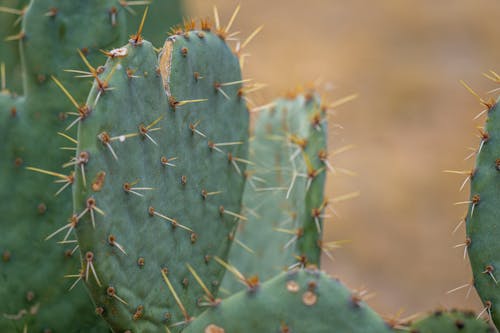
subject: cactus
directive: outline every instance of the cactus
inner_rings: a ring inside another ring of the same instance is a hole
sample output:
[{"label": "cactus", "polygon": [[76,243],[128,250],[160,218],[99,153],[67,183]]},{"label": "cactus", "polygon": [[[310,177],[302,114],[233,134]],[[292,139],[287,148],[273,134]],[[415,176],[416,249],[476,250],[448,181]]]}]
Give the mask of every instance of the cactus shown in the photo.
[{"label": "cactus", "polygon": [[[56,134],[68,124],[66,116],[68,102],[57,86],[50,79],[50,75],[59,75],[63,69],[76,69],[80,63],[76,50],[86,47],[91,55],[97,55],[99,48],[106,49],[126,36],[121,26],[112,27],[109,17],[109,8],[116,2],[96,0],[81,3],[61,1],[38,0],[32,3],[23,16],[21,45],[24,59],[25,96],[16,98],[4,90],[0,98],[1,113],[0,131],[5,139],[0,146],[0,187],[0,208],[2,212],[1,227],[5,236],[0,241],[0,251],[3,253],[0,298],[9,302],[0,302],[0,331],[7,332],[28,330],[33,332],[45,330],[75,332],[79,330],[103,332],[103,326],[97,324],[97,320],[87,294],[81,285],[68,292],[74,281],[62,277],[77,271],[80,266],[75,250],[75,244],[58,245],[43,240],[71,216],[71,191],[64,191],[55,196],[58,187],[49,185],[50,179],[26,169],[49,173],[66,186],[73,181],[70,171],[60,171],[60,167],[68,157],[67,151],[56,148],[69,145],[67,139]],[[66,86],[78,100],[88,88],[81,82],[75,82]],[[74,22],[84,22],[91,19],[93,24],[83,27]]]},{"label": "cactus", "polygon": [[[326,150],[327,130],[324,112],[321,107],[319,96],[312,92],[308,94],[278,99],[267,108],[260,111],[250,143],[250,159],[253,163],[248,169],[243,203],[249,222],[240,224],[235,236],[236,244],[231,249],[229,261],[235,264],[245,276],[257,275],[262,282],[268,279],[298,262],[319,265],[321,250],[322,219],[325,203],[323,196],[327,162]],[[242,287],[228,274],[223,283],[223,289],[233,292]]]},{"label": "cactus", "polygon": [[315,269],[301,269],[282,273],[270,280],[251,289],[242,291],[222,301],[208,310],[192,322],[184,333],[207,332],[331,332],[391,332],[387,324],[366,305],[356,294],[349,291],[337,280],[332,279],[323,273]]},{"label": "cactus", "polygon": [[499,275],[497,271],[500,267],[500,247],[497,230],[500,225],[499,217],[500,195],[499,189],[500,179],[500,105],[491,101],[483,103],[488,107],[488,119],[485,127],[481,134],[481,140],[476,159],[476,164],[474,170],[471,174],[471,187],[470,204],[466,218],[467,234],[466,244],[474,276],[474,284],[485,306],[485,310],[490,314],[496,325],[500,326],[500,288],[498,284]]},{"label": "cactus", "polygon": [[191,30],[168,38],[158,58],[153,46],[138,34],[124,47],[111,51],[103,73],[98,76],[86,102],[93,112],[79,123],[74,192],[74,207],[78,222],[77,234],[86,274],[84,278],[99,311],[114,330],[154,331],[165,325],[179,329],[201,310],[197,302],[203,291],[196,283],[197,277],[204,281],[211,293],[216,294],[225,269],[211,259],[215,256],[226,259],[230,244],[229,235],[243,216],[239,215],[243,190],[247,150],[248,114],[245,101],[240,95],[241,75],[238,59],[221,37],[210,32],[209,23],[202,21],[202,31]]},{"label": "cactus", "polygon": [[475,312],[454,310],[446,311],[438,310],[429,315],[422,318],[413,323],[408,323],[402,326],[397,332],[424,333],[491,333],[495,332],[495,329],[483,320],[476,318]]}]

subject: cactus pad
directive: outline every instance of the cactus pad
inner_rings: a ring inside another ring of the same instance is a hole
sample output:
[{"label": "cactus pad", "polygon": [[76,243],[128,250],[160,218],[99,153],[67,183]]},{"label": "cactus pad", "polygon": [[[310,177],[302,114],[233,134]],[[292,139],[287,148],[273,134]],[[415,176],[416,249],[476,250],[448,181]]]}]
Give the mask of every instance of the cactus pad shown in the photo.
[{"label": "cactus pad", "polygon": [[242,291],[222,301],[208,310],[192,322],[185,331],[186,333],[205,332],[312,332],[318,333],[343,332],[383,333],[391,331],[384,321],[371,310],[359,297],[348,290],[337,280],[332,279],[319,271],[306,269],[297,271],[284,272],[272,279],[250,290]]},{"label": "cactus pad", "polygon": [[[321,108],[319,97],[313,93],[288,99],[283,98],[275,101],[272,106],[260,112],[250,144],[250,159],[253,163],[247,170],[247,182],[245,188],[243,204],[249,221],[240,225],[235,235],[236,242],[231,249],[229,260],[246,276],[257,275],[262,282],[298,263],[320,265],[322,225],[325,203],[323,195],[326,176],[326,155],[327,127],[325,115]],[[224,279],[223,288],[233,292],[240,287],[230,275]]]},{"label": "cactus pad", "polygon": [[481,143],[471,181],[471,191],[470,204],[466,219],[467,231],[467,242],[468,252],[474,276],[474,284],[485,306],[485,312],[491,315],[496,325],[500,325],[500,286],[498,285],[500,265],[500,244],[498,240],[500,235],[497,231],[500,227],[500,116],[500,105],[497,103],[488,110],[488,118],[485,129],[481,134]]},{"label": "cactus pad", "polygon": [[100,312],[115,330],[153,331],[166,326],[173,326],[172,330],[180,329],[186,321],[201,311],[196,302],[204,293],[188,267],[188,263],[212,293],[216,293],[225,269],[212,260],[213,256],[227,257],[230,244],[229,235],[243,217],[239,215],[243,189],[247,150],[248,114],[244,100],[239,95],[241,76],[238,60],[222,39],[208,31],[190,31],[169,38],[159,56],[150,43],[135,35],[126,46],[109,52],[110,57],[88,97],[87,104],[91,112],[79,125],[75,175],[74,200],[75,213],[79,220],[77,233],[86,273],[84,279]]}]

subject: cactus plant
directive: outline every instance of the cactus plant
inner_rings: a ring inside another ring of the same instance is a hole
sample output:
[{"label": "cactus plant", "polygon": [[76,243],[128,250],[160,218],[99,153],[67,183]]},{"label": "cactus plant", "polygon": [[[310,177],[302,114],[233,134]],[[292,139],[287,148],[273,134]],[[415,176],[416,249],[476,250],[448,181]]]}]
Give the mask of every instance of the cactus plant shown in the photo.
[{"label": "cactus plant", "polygon": [[177,323],[184,323],[201,311],[197,301],[203,292],[188,269],[188,264],[196,269],[196,273],[215,295],[225,270],[211,259],[215,256],[226,258],[230,244],[229,235],[243,216],[239,216],[247,151],[248,115],[245,101],[240,97],[241,75],[238,60],[222,38],[210,32],[208,22],[202,22],[203,30],[191,30],[168,38],[158,58],[152,45],[137,34],[124,47],[111,51],[103,73],[97,76],[86,103],[93,112],[79,124],[74,193],[74,207],[78,222],[77,234],[86,273],[84,279],[99,310],[115,331],[126,330],[153,331],[162,325],[173,326]]},{"label": "cactus plant", "polygon": [[474,284],[484,304],[486,310],[497,326],[500,326],[500,288],[498,284],[498,270],[500,266],[499,246],[497,230],[499,226],[499,215],[498,210],[500,203],[500,194],[499,190],[500,178],[500,105],[492,100],[484,102],[488,109],[487,113],[488,117],[485,128],[481,132],[480,145],[477,151],[476,164],[471,176],[471,188],[470,203],[466,218],[467,233],[466,244],[474,276]]},{"label": "cactus plant", "polygon": [[[249,222],[240,224],[235,236],[236,244],[232,247],[229,259],[246,276],[257,275],[262,282],[299,262],[303,265],[308,264],[320,265],[321,243],[323,213],[326,204],[323,196],[327,164],[326,145],[327,131],[324,112],[318,94],[310,93],[278,99],[267,108],[260,111],[250,143],[250,159],[253,163],[248,167],[243,205]],[[237,291],[241,286],[228,274],[223,283],[223,289],[232,292]]]},{"label": "cactus plant", "polygon": [[[158,46],[163,40],[169,24],[164,23],[166,12],[178,21],[180,2],[152,1],[150,18],[124,46],[118,48],[142,17],[125,18],[125,11],[147,1],[93,0],[85,1],[33,0],[27,10],[10,10],[27,2],[20,0],[0,1],[0,31],[15,43],[0,47],[1,74],[0,101],[0,131],[6,139],[0,144],[0,193],[1,228],[7,235],[0,240],[1,273],[0,302],[0,330],[8,332],[44,331],[65,332],[108,332],[101,315],[113,331],[179,331],[191,332],[312,331],[387,332],[392,330],[354,293],[318,270],[322,246],[322,220],[327,203],[323,195],[328,160],[325,114],[318,95],[314,93],[279,99],[260,113],[250,145],[251,161],[247,160],[248,114],[238,59],[241,49],[231,50],[225,42],[239,6],[226,28],[221,28],[217,19],[214,33],[206,19],[197,31],[193,20],[185,20],[183,27],[174,27],[159,55],[151,43],[142,39],[142,30]],[[473,267],[476,286],[485,304],[484,311],[498,323],[497,252],[496,240],[499,165],[498,128],[498,104],[487,102],[489,121],[481,136],[467,220],[467,245]],[[487,324],[462,312],[438,313],[404,327],[411,332],[492,331]],[[94,81],[89,95],[88,82],[59,80],[64,68]],[[247,287],[221,301],[219,290],[238,291],[232,273]],[[49,186],[47,178],[33,172],[51,175],[62,185],[61,190]],[[100,49],[109,58],[104,66],[94,68]],[[11,30],[16,13],[22,20],[21,34]],[[15,44],[19,39],[24,73],[19,74],[19,60]],[[67,150],[77,150],[66,164]],[[64,189],[72,185],[73,201]],[[5,75],[11,80],[10,91],[5,87]],[[54,149],[70,142],[78,146]],[[92,303],[80,282],[91,292]],[[24,96],[17,94],[23,80]],[[55,238],[62,246],[43,240]],[[75,229],[79,245],[71,236]],[[72,103],[77,112],[67,112]],[[78,123],[78,137],[72,134]],[[62,164],[70,170],[59,171]]]}]

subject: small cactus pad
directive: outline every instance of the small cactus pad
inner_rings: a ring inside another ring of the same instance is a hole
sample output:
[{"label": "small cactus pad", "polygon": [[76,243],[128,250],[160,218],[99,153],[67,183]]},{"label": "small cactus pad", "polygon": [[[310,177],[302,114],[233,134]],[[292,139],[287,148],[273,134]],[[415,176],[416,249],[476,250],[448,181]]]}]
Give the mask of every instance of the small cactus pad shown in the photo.
[{"label": "small cactus pad", "polygon": [[243,217],[240,213],[247,153],[248,115],[245,101],[240,97],[241,75],[238,59],[222,39],[208,31],[191,31],[181,35],[170,36],[158,56],[151,44],[135,35],[126,46],[109,52],[110,57],[88,97],[87,106],[91,112],[79,125],[75,175],[74,200],[75,213],[79,220],[77,233],[86,272],[85,281],[100,312],[116,332],[130,330],[141,332],[164,330],[163,326],[172,326],[171,331],[182,329],[184,323],[202,310],[197,303],[203,292],[200,281],[215,295],[224,274],[224,267],[213,260],[214,256],[226,258],[231,244],[229,235]]},{"label": "small cactus pad", "polygon": [[[323,194],[326,176],[326,156],[327,128],[326,117],[321,108],[319,96],[311,93],[287,99],[283,98],[275,101],[272,106],[260,112],[250,144],[249,155],[253,164],[248,167],[243,205],[249,222],[240,224],[235,236],[236,242],[231,249],[229,261],[246,276],[257,275],[262,282],[296,264],[313,264],[319,267],[321,250],[322,218],[325,205]],[[223,289],[233,292],[242,288],[228,273],[224,280]]]},{"label": "small cactus pad", "polygon": [[343,332],[383,333],[391,331],[385,322],[366,305],[358,296],[347,289],[337,280],[331,278],[317,270],[302,269],[282,273],[267,282],[248,290],[242,291],[220,302],[195,319],[185,331],[185,333],[212,332],[224,333],[237,332],[311,332],[320,333]]},{"label": "small cactus pad", "polygon": [[455,310],[447,311],[438,310],[429,315],[414,322],[402,325],[397,331],[401,333],[405,332],[416,333],[491,333],[495,332],[495,329],[483,320],[476,318],[476,314],[473,312],[467,312]]},{"label": "small cactus pad", "polygon": [[[3,138],[0,143],[0,208],[2,215],[0,222],[0,250],[2,257],[0,264],[0,332],[106,332],[105,323],[97,317],[87,292],[81,283],[69,291],[79,276],[80,262],[75,241],[69,232],[67,239],[69,243],[60,245],[46,238],[63,225],[67,225],[72,211],[71,191],[66,190],[54,195],[60,189],[73,183],[72,169],[61,170],[61,165],[71,157],[75,148],[70,135],[58,135],[72,120],[66,118],[71,105],[56,84],[50,79],[50,75],[59,75],[65,69],[73,69],[83,65],[77,53],[77,48],[90,47],[94,50],[107,47],[116,39],[124,35],[124,31],[112,27],[108,15],[109,6],[116,1],[91,0],[83,2],[74,1],[37,0],[32,3],[23,16],[22,29],[24,37],[21,41],[24,68],[23,73],[27,83],[26,96],[14,98],[5,90],[0,96],[0,132]],[[69,89],[76,96],[83,96],[82,91],[90,89],[87,82],[74,80]],[[91,25],[82,23],[96,17]],[[61,240],[70,228],[64,228],[62,233]],[[77,274],[71,278],[63,276]],[[53,177],[58,184],[52,184]],[[95,35],[85,34],[92,31]]]},{"label": "small cactus pad", "polygon": [[488,118],[485,128],[481,133],[481,141],[476,160],[476,164],[471,179],[471,193],[469,209],[466,217],[467,235],[466,244],[474,276],[474,284],[485,306],[485,313],[490,314],[496,325],[500,326],[500,286],[497,282],[500,278],[500,234],[499,230],[500,226],[500,107],[498,103],[491,106],[488,112]]}]

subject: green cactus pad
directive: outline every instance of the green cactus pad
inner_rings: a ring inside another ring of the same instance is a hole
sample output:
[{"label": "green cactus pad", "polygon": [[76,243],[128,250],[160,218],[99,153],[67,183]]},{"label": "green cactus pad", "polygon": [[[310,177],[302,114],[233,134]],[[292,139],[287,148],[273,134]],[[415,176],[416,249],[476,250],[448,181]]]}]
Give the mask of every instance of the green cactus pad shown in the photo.
[{"label": "green cactus pad", "polygon": [[[312,94],[307,94],[288,99],[277,99],[272,106],[260,112],[250,144],[250,159],[253,163],[247,170],[248,179],[245,188],[243,203],[249,223],[240,224],[235,236],[236,241],[231,250],[229,260],[246,276],[257,275],[262,282],[299,262],[320,265],[322,223],[325,204],[323,194],[326,176],[325,160],[326,156],[327,128],[326,117],[321,109],[319,96]],[[228,273],[223,284],[223,289],[233,292],[242,288]]]},{"label": "green cactus pad", "polygon": [[471,181],[471,203],[466,217],[468,252],[474,276],[474,284],[482,300],[488,314],[490,313],[496,325],[500,325],[500,287],[497,282],[500,278],[498,271],[500,270],[500,244],[498,240],[500,236],[498,230],[500,226],[500,117],[500,106],[498,103],[491,107],[488,113],[488,119],[481,140],[481,149],[477,155],[475,167]]},{"label": "green cactus pad", "polygon": [[[3,139],[0,145],[0,208],[2,215],[0,226],[3,236],[0,240],[0,250],[3,255],[0,268],[0,332],[41,332],[48,329],[54,332],[107,332],[105,323],[96,316],[95,309],[82,283],[69,290],[77,278],[64,278],[64,275],[76,275],[81,267],[76,243],[60,245],[53,240],[45,241],[46,237],[67,223],[72,211],[71,190],[66,190],[55,196],[59,188],[72,182],[71,169],[62,170],[61,165],[75,153],[60,148],[75,145],[56,133],[68,126],[67,112],[71,111],[71,104],[49,76],[62,74],[64,69],[80,69],[83,64],[77,53],[78,48],[89,47],[90,53],[97,55],[100,48],[108,48],[117,40],[123,39],[125,29],[111,26],[108,10],[116,1],[93,0],[84,2],[45,0],[34,1],[23,16],[22,29],[25,36],[21,41],[25,77],[27,83],[25,96],[15,99],[5,92],[0,96],[0,129]],[[74,80],[66,86],[78,101],[89,88],[88,82]],[[52,184],[54,178],[39,173],[49,173],[62,183]],[[91,27],[81,22],[92,22]],[[68,240],[73,238],[69,233]]]},{"label": "green cactus pad", "polygon": [[[196,302],[204,293],[186,264],[191,265],[213,294],[217,292],[225,270],[213,260],[213,256],[226,258],[231,243],[229,236],[238,223],[243,189],[247,150],[248,114],[244,100],[239,95],[241,76],[238,60],[222,39],[207,31],[191,31],[183,35],[169,37],[159,57],[149,42],[134,38],[124,47],[110,52],[111,57],[104,66],[105,70],[89,95],[87,104],[92,111],[79,125],[74,194],[75,213],[80,217],[77,233],[87,275],[84,279],[102,315],[116,331],[164,331],[163,326],[173,326],[172,331],[182,329],[182,323],[201,311]],[[185,310],[181,310],[174,296],[174,290]]]},{"label": "green cactus pad", "polygon": [[401,333],[405,332],[416,333],[491,333],[495,332],[495,329],[483,320],[476,318],[476,314],[473,312],[467,312],[455,310],[447,311],[438,310],[425,317],[420,319],[413,323],[404,324],[402,328],[396,330]]},{"label": "green cactus pad", "polygon": [[193,321],[184,333],[211,332],[225,333],[234,332],[313,332],[317,333],[344,332],[382,333],[391,331],[384,321],[369,308],[358,296],[347,289],[337,280],[332,279],[318,270],[305,270],[285,272],[272,279],[250,290],[242,291],[222,301],[208,310]]}]

